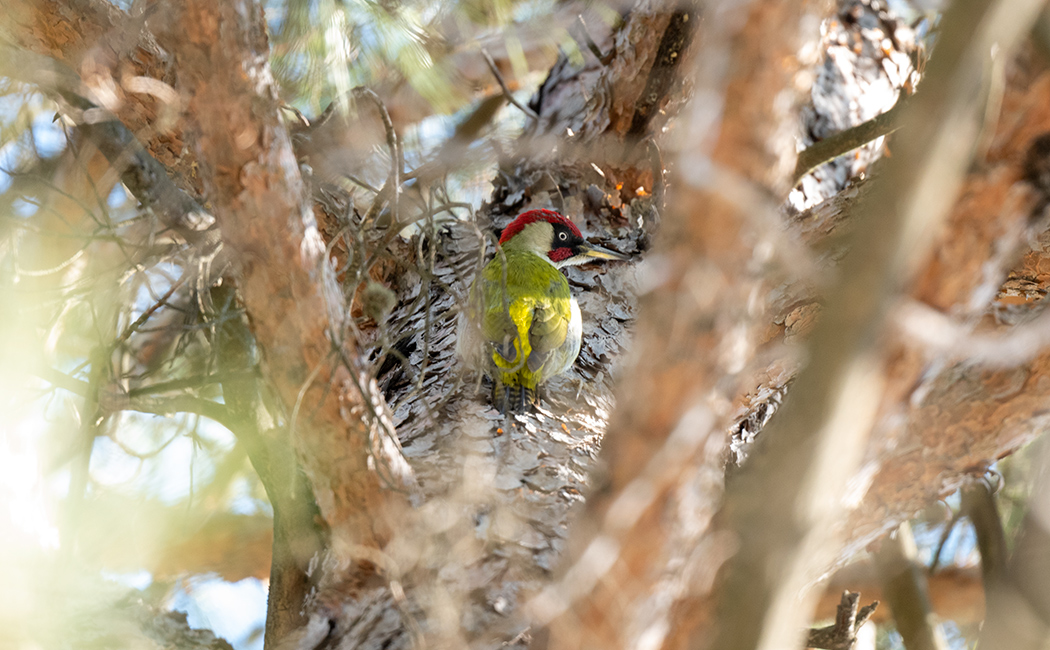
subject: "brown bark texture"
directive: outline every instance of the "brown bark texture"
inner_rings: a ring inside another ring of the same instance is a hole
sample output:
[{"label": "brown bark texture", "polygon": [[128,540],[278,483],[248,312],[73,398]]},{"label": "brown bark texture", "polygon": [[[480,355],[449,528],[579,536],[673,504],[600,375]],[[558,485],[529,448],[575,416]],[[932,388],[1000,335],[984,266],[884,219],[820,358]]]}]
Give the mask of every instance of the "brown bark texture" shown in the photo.
[{"label": "brown bark texture", "polygon": [[131,17],[104,0],[69,3],[58,0],[4,0],[0,6],[6,18],[4,32],[13,43],[33,52],[50,56],[68,65],[77,72],[85,85],[93,90],[103,106],[117,115],[154,157],[166,167],[174,183],[199,198],[203,188],[197,171],[195,153],[182,134],[182,108],[175,88],[180,67],[172,61],[171,50],[163,48],[145,25],[149,12]]},{"label": "brown bark texture", "polygon": [[[728,408],[726,392],[731,391],[752,352],[761,316],[740,296],[762,290],[753,255],[760,215],[746,215],[747,206],[736,203],[726,184],[736,183],[755,193],[782,191],[794,161],[784,143],[793,141],[794,106],[781,95],[806,89],[796,86],[801,44],[816,35],[804,33],[807,15],[821,16],[825,6],[801,2],[747,3],[704,16],[697,38],[696,96],[724,91],[726,100],[716,133],[705,132],[694,122],[671,150],[677,157],[675,191],[649,262],[660,269],[658,278],[639,295],[641,315],[618,404],[602,452],[609,471],[598,484],[574,533],[588,545],[573,552],[565,578],[546,590],[534,604],[540,621],[551,621],[549,647],[634,647],[641,638],[656,643],[687,628],[664,603],[681,601],[693,585],[702,593],[728,549],[721,540],[704,537],[720,500],[724,437],[720,422]],[[709,70],[704,63],[734,60],[733,67]],[[710,107],[693,104],[693,116]]]},{"label": "brown bark texture", "polygon": [[369,378],[355,365],[343,363],[344,358],[357,359],[357,351],[344,334],[345,306],[334,280],[286,131],[279,118],[277,97],[266,61],[268,47],[261,9],[251,4],[182,4],[166,8],[172,13],[151,19],[161,41],[169,44],[183,65],[184,75],[180,80],[190,129],[201,161],[205,188],[223,235],[224,245],[233,252],[237,265],[237,287],[269,372],[286,410],[322,512],[344,547],[337,550],[353,558],[353,546],[380,547],[390,536],[390,516],[394,516],[396,493],[383,490],[378,475],[368,469],[372,441],[380,418],[367,413],[383,405],[369,402]]},{"label": "brown bark texture", "polygon": [[[476,376],[464,375],[455,356],[455,313],[484,249],[492,243],[483,232],[459,225],[434,253],[414,253],[422,282],[406,273],[395,287],[404,295],[391,317],[393,331],[420,332],[397,343],[408,364],[393,362],[378,376],[394,414],[394,422],[427,501],[414,527],[388,547],[430,637],[449,643],[468,643],[473,647],[526,646],[533,633],[523,605],[528,597],[547,583],[565,545],[570,517],[580,502],[611,404],[611,362],[626,348],[627,325],[633,317],[634,271],[623,263],[570,269],[568,275],[583,312],[584,344],[574,369],[546,386],[548,406],[506,420],[485,404],[485,389],[478,390]],[[540,118],[529,122],[515,152],[505,162],[490,205],[477,217],[481,228],[501,227],[523,210],[551,206],[573,216],[589,238],[598,237],[603,246],[631,254],[643,251],[659,219],[653,195],[664,182],[647,137],[666,123],[685,97],[676,69],[686,55],[696,15],[687,4],[675,11],[641,2],[612,38],[600,42],[613,55],[605,64],[590,56],[578,67],[564,57],[557,62],[530,105]],[[386,595],[339,622],[340,629],[360,628],[355,623],[391,606]],[[378,643],[381,637],[357,637],[352,643]]]}]

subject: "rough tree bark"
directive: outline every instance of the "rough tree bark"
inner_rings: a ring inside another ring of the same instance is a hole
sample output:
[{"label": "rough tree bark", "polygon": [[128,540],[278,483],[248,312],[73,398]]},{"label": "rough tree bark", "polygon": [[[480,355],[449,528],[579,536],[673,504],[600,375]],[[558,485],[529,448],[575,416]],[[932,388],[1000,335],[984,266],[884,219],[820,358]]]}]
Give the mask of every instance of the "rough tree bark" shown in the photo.
[{"label": "rough tree bark", "polygon": [[[672,606],[693,592],[705,596],[714,572],[728,550],[719,540],[700,543],[720,502],[726,418],[735,385],[748,365],[761,330],[762,308],[740,297],[768,291],[757,272],[764,261],[754,256],[762,217],[776,220],[764,197],[785,195],[792,167],[798,93],[809,89],[794,78],[802,67],[801,45],[817,38],[813,28],[830,7],[824,3],[786,1],[758,3],[705,3],[699,36],[697,92],[685,138],[678,141],[677,196],[662,224],[654,261],[662,271],[640,298],[642,313],[633,353],[602,454],[610,471],[587,503],[587,510],[575,534],[589,540],[560,584],[548,590],[535,607],[540,622],[552,621],[550,647],[633,647],[642,642],[657,648],[671,635],[690,634]],[[725,96],[722,108],[703,104],[703,97]],[[761,196],[757,201],[741,199],[741,193]]]},{"label": "rough tree bark", "polygon": [[[649,140],[685,97],[676,70],[685,57],[697,15],[687,5],[675,12],[642,2],[627,17],[613,38],[598,41],[608,55],[605,64],[589,55],[580,69],[561,57],[530,104],[540,120],[530,122],[516,152],[503,162],[492,201],[478,218],[483,235],[464,227],[455,228],[433,254],[433,241],[418,249],[415,264],[422,269],[422,283],[411,275],[400,279],[401,305],[392,316],[391,331],[420,332],[395,344],[408,361],[380,375],[403,444],[427,501],[419,526],[390,552],[402,571],[415,566],[414,584],[405,590],[424,613],[435,639],[484,647],[524,647],[530,640],[530,623],[521,610],[524,599],[545,584],[566,542],[569,516],[582,497],[611,404],[611,362],[625,347],[633,311],[633,271],[620,264],[568,271],[584,316],[584,345],[575,368],[546,389],[550,407],[505,421],[486,404],[474,377],[463,377],[454,354],[454,313],[491,231],[530,207],[554,207],[574,217],[588,236],[601,236],[603,245],[628,253],[643,251],[659,218],[652,194],[662,192],[663,181],[657,150]],[[388,596],[339,620],[338,629],[369,632],[358,623],[391,606]],[[379,637],[346,636],[347,648],[381,642]]]}]

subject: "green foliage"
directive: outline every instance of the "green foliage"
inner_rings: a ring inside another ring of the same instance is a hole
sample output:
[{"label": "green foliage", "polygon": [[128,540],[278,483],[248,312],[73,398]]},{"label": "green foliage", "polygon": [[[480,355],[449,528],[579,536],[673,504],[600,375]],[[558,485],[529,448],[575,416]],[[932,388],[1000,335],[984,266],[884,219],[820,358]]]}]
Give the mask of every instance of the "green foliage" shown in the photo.
[{"label": "green foliage", "polygon": [[392,93],[408,87],[428,108],[423,112],[446,114],[454,112],[473,99],[470,84],[464,84],[457,66],[457,55],[477,53],[477,42],[502,43],[515,62],[515,72],[524,71],[524,56],[515,33],[546,12],[548,21],[553,2],[546,0],[482,2],[475,0],[440,4],[419,0],[411,2],[376,2],[368,0],[294,0],[267,3],[267,16],[271,31],[272,65],[286,100],[308,114],[318,114],[330,101],[344,102],[344,110],[349,107],[348,90],[361,85]]}]

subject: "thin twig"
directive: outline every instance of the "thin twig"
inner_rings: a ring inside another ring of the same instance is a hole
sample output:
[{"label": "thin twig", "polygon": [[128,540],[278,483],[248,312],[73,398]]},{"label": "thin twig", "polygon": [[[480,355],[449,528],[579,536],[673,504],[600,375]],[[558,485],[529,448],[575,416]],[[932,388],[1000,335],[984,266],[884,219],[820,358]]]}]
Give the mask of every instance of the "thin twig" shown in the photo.
[{"label": "thin twig", "polygon": [[355,97],[366,97],[376,106],[383,124],[391,157],[391,172],[387,183],[377,195],[363,221],[364,224],[370,224],[374,222],[388,194],[392,193],[390,198],[392,217],[392,222],[398,221],[398,208],[402,177],[402,155],[397,134],[389,113],[384,103],[374,91],[364,87],[358,87],[352,91]]},{"label": "thin twig", "polygon": [[370,191],[374,194],[378,195],[382,191],[378,188],[376,188],[367,182],[353,175],[347,173],[343,176],[355,184],[361,187]]},{"label": "thin twig", "polygon": [[208,418],[222,425],[232,432],[237,432],[239,428],[238,421],[225,405],[206,399],[200,398],[190,395],[178,395],[173,397],[163,398],[148,398],[104,400],[103,406],[106,411],[131,411],[159,415],[172,415],[178,413],[188,413]]},{"label": "thin twig", "polygon": [[299,412],[306,394],[321,371],[331,358],[331,354],[321,358],[304,380],[299,390],[290,416],[288,422],[288,437],[294,440],[294,436]]},{"label": "thin twig", "polygon": [[293,106],[286,103],[281,105],[281,108],[287,111],[291,112],[295,115],[297,119],[303,126],[308,128],[312,126],[310,121],[300,110]]},{"label": "thin twig", "polygon": [[77,395],[84,397],[88,396],[92,387],[89,382],[76,378],[48,366],[44,366],[33,371],[40,378],[59,388],[67,390]]},{"label": "thin twig", "polygon": [[192,376],[146,385],[131,389],[127,393],[129,397],[134,398],[146,395],[200,387],[218,383],[223,383],[234,379],[249,378],[255,376],[255,371],[242,371],[238,372],[224,372]]},{"label": "thin twig", "polygon": [[927,575],[932,577],[939,565],[941,556],[945,546],[954,528],[960,519],[961,513],[953,510],[951,519],[943,530],[933,554],[929,567],[927,569]]},{"label": "thin twig", "polygon": [[138,331],[141,326],[146,323],[153,314],[162,307],[166,305],[171,296],[185,283],[187,276],[183,275],[177,281],[173,283],[165,294],[156,300],[156,302],[147,309],[118,336],[113,342],[110,347],[111,350],[115,349],[129,338],[134,332]]},{"label": "thin twig", "polygon": [[582,15],[577,15],[577,20],[581,27],[582,33],[588,48],[603,65],[607,65],[612,59],[614,55],[613,49],[608,53],[603,53],[599,46],[596,44],[590,35],[586,24]]},{"label": "thin twig", "polygon": [[[118,394],[100,394],[97,399],[101,412],[108,413],[119,411],[133,411],[161,415],[168,415],[180,412],[187,412],[209,418],[225,426],[232,431],[236,431],[236,423],[226,407],[222,404],[190,395],[180,395],[164,398],[150,398],[123,392]],[[45,367],[36,371],[37,376],[55,386],[69,391],[79,396],[90,398],[93,391],[92,384],[70,376],[50,367]],[[200,376],[186,383],[195,386],[199,385]]]},{"label": "thin twig", "polygon": [[508,101],[527,115],[538,122],[540,118],[538,114],[532,109],[524,105],[518,101],[510,90],[498,69],[494,61],[485,49],[481,49],[481,53],[485,60],[490,70],[496,79]]}]

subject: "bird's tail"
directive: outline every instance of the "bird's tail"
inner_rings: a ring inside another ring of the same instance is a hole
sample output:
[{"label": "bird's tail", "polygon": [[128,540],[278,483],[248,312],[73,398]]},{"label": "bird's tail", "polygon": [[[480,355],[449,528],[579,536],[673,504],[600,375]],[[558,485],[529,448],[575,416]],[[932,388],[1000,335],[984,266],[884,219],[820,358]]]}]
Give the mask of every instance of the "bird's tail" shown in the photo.
[{"label": "bird's tail", "polygon": [[493,382],[492,399],[491,403],[505,415],[515,412],[525,412],[535,404],[537,398],[535,389],[531,389],[521,384],[508,385],[498,379]]}]

